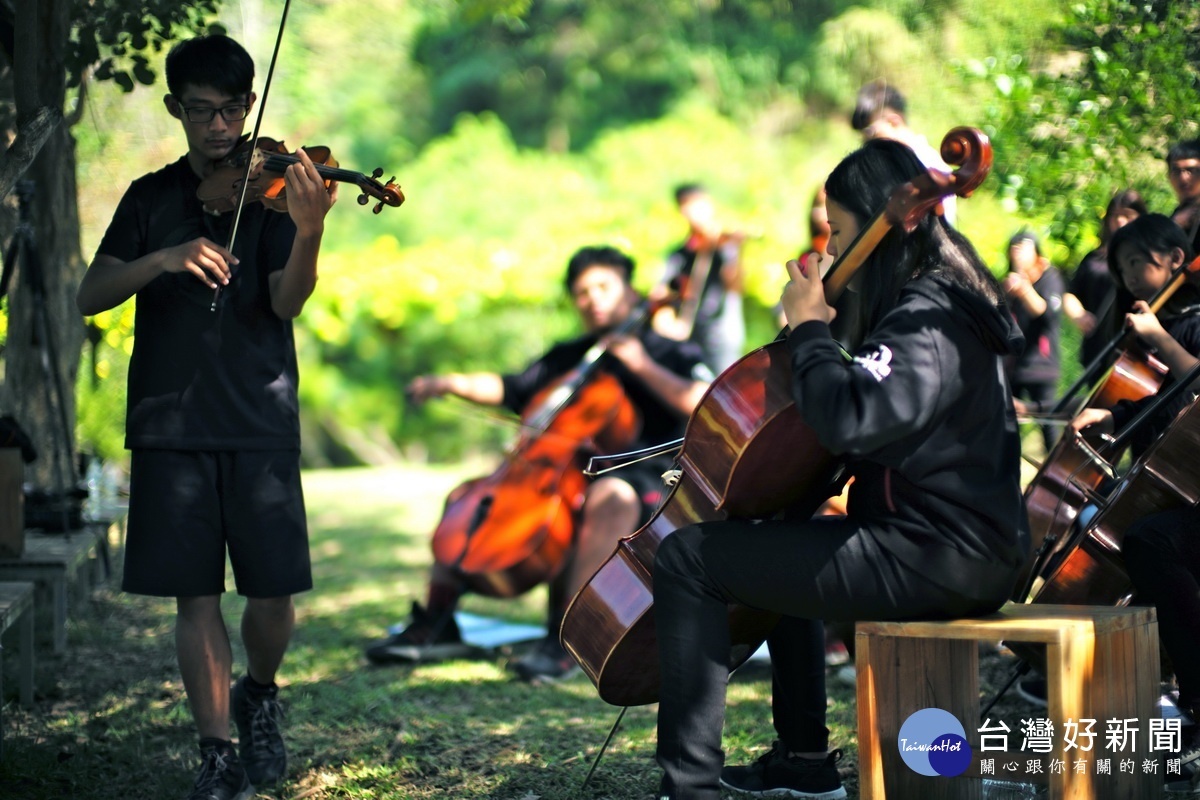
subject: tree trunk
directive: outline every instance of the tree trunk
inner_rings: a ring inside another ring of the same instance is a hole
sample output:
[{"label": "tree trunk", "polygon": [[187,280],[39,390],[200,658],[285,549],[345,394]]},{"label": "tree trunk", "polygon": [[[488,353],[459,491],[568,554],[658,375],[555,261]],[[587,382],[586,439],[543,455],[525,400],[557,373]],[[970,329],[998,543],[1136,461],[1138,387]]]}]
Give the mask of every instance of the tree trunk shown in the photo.
[{"label": "tree trunk", "polygon": [[[75,445],[75,381],[84,335],[84,325],[73,300],[85,266],[80,251],[74,140],[66,126],[59,124],[47,134],[44,145],[23,176],[32,192],[22,211],[31,246],[18,248],[22,255],[10,287],[8,331],[4,383],[0,390],[0,409],[10,410],[32,439],[40,454],[26,475],[35,486],[54,492],[76,484]],[[43,108],[63,109],[65,94],[64,56],[67,40],[69,14],[67,0],[25,0],[17,5],[17,38],[13,72],[18,119],[25,125]]]}]

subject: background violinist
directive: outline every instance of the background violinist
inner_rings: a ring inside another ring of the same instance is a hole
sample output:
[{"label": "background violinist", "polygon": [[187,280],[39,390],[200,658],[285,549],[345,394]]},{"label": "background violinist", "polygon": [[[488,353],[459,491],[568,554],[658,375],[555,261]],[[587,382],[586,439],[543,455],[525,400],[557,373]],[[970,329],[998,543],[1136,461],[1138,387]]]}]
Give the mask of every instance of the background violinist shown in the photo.
[{"label": "background violinist", "polygon": [[[132,452],[130,502],[123,585],[127,592],[177,598],[176,646],[181,675],[200,740],[202,764],[189,799],[240,800],[285,776],[286,760],[275,677],[294,629],[293,594],[312,588],[306,524],[300,479],[297,367],[291,322],[314,290],[325,217],[335,198],[306,155],[287,169],[288,214],[274,213],[257,204],[243,209],[239,239],[228,248],[232,214],[206,215],[195,192],[208,169],[236,147],[254,102],[252,58],[236,41],[214,34],[181,42],[166,57],[166,111],[180,121],[189,150],[178,161],[134,181],[120,202],[76,297],[80,312],[91,316],[136,296],[136,337],[129,373],[126,445]],[[220,605],[228,550],[238,592],[248,598],[240,629],[247,656],[246,674],[231,688],[232,652]],[[240,753],[234,751],[230,735],[231,709],[238,728]],[[210,311],[215,287],[224,287],[221,305]]]},{"label": "background violinist", "polygon": [[743,279],[741,256],[744,233],[724,231],[711,195],[701,184],[687,182],[674,189],[675,206],[688,225],[687,237],[666,259],[662,277],[650,296],[652,300],[662,300],[675,291],[679,296],[678,309],[663,308],[655,316],[654,324],[659,333],[673,339],[694,341],[701,346],[706,363],[718,374],[743,355],[745,346],[745,326],[742,303]]},{"label": "background violinist", "polygon": [[[451,394],[481,405],[504,406],[519,414],[539,391],[574,368],[596,342],[640,312],[639,297],[631,284],[634,261],[624,253],[607,245],[580,248],[569,260],[564,283],[586,332],[581,337],[557,344],[519,374],[459,373],[421,376],[411,381],[407,392],[417,402]],[[566,604],[616,547],[617,540],[634,532],[650,515],[662,495],[661,473],[671,465],[665,457],[628,466],[588,483],[567,566],[550,582],[548,634],[531,652],[509,666],[523,679],[536,682],[560,679],[577,669],[574,660],[559,645],[558,628]],[[712,375],[695,343],[667,339],[642,324],[636,333],[608,339],[602,368],[615,376],[643,420],[641,434],[631,449],[658,444],[681,437],[685,422],[707,388]],[[465,655],[471,650],[462,641],[452,613],[465,590],[463,579],[449,566],[436,561],[431,568],[426,607],[414,602],[410,624],[401,632],[367,646],[366,655],[375,664],[431,660]]]}]

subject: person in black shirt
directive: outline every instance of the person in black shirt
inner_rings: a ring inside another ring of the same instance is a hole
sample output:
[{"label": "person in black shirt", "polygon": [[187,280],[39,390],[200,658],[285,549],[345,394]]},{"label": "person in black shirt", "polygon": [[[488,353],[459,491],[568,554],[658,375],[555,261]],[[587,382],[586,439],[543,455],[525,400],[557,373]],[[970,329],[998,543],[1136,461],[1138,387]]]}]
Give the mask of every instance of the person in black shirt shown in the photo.
[{"label": "person in black shirt", "polygon": [[[166,57],[167,112],[180,121],[189,148],[185,157],[135,181],[124,195],[77,293],[77,306],[84,315],[96,314],[136,296],[135,343],[129,370],[126,446],[131,450],[131,490],[123,590],[177,599],[176,647],[183,682],[200,737],[203,763],[190,797],[199,800],[243,798],[285,776],[286,761],[275,678],[295,626],[292,595],[312,588],[305,514],[300,482],[297,369],[291,324],[314,289],[324,219],[335,198],[304,151],[285,174],[289,212],[275,213],[258,204],[244,208],[238,240],[228,247],[232,215],[205,214],[196,195],[203,174],[237,146],[254,101],[252,60],[240,44],[217,34],[180,42]],[[238,592],[248,598],[240,627],[247,657],[246,675],[231,688],[232,652],[220,605],[228,550]],[[235,753],[229,736],[231,711],[238,728],[240,753]],[[221,302],[212,310],[215,288],[221,287]]]},{"label": "person in black shirt", "polygon": [[[1035,407],[1044,407],[1054,400],[1060,373],[1060,342],[1064,287],[1062,276],[1042,253],[1037,237],[1030,231],[1020,231],[1010,239],[1008,250],[1009,272],[1002,283],[1010,307],[1025,341],[1025,347],[1012,363],[1010,378],[1014,397],[1026,399]],[[1041,426],[1045,452],[1050,452],[1057,440],[1061,425],[1046,423]]]},{"label": "person in black shirt", "polygon": [[1086,255],[1069,279],[1068,292],[1063,295],[1064,313],[1079,329],[1082,336],[1078,353],[1081,364],[1086,367],[1097,357],[1118,333],[1123,322],[1123,313],[1132,301],[1108,267],[1108,245],[1113,233],[1131,221],[1150,212],[1137,190],[1127,189],[1116,194],[1109,202],[1100,229],[1100,244]]},{"label": "person in black shirt", "polygon": [[[852,477],[846,516],[719,520],[684,526],[661,540],[653,569],[654,611],[661,670],[657,760],[663,771],[658,800],[718,800],[722,786],[756,797],[846,797],[836,766],[841,751],[828,752],[822,620],[946,618],[990,612],[1006,602],[1029,551],[1029,534],[1019,482],[1020,442],[1002,358],[1020,347],[1020,338],[998,285],[970,244],[939,215],[926,215],[911,234],[894,227],[869,256],[859,272],[866,337],[851,359],[829,333],[834,311],[827,305],[818,273],[791,260],[781,302],[788,321],[792,395],[798,412],[829,452],[843,459]],[[783,615],[768,637],[773,673],[772,708],[777,741],[755,764],[722,767],[721,739],[730,654],[729,603]],[[841,253],[898,187],[925,170],[910,148],[893,140],[877,139],[846,157],[826,180],[831,257]]]},{"label": "person in black shirt", "polygon": [[[450,394],[484,405],[504,406],[520,415],[538,392],[581,363],[588,350],[602,340],[607,346],[602,368],[615,375],[642,420],[641,434],[629,449],[660,444],[682,437],[684,423],[713,378],[697,345],[664,338],[643,325],[640,332],[612,336],[612,332],[638,312],[639,297],[630,284],[635,262],[614,247],[583,247],[570,258],[564,282],[586,330],[583,336],[558,344],[518,374],[460,373],[422,376],[412,380],[407,391],[417,402]],[[550,583],[549,633],[531,653],[509,665],[526,681],[557,680],[575,671],[575,662],[559,645],[557,630],[567,603],[612,553],[620,537],[631,535],[659,501],[662,488],[661,473],[671,465],[669,459],[656,459],[622,468],[588,483],[576,528],[573,551],[564,570]],[[436,561],[431,570],[427,607],[414,602],[412,620],[405,630],[367,646],[366,655],[374,663],[419,661],[464,656],[472,649],[463,643],[452,613],[466,588],[461,577],[449,566]]]},{"label": "person in black shirt", "polygon": [[745,327],[742,296],[743,288],[742,247],[747,234],[725,230],[717,214],[717,208],[710,193],[700,184],[691,183],[678,186],[674,192],[676,207],[689,226],[687,238],[667,256],[660,284],[651,291],[651,299],[665,299],[673,289],[681,295],[678,312],[664,306],[654,317],[655,330],[669,338],[694,341],[701,347],[706,363],[718,374],[745,354]]},{"label": "person in black shirt", "polygon": [[1166,157],[1168,178],[1178,204],[1170,216],[1184,231],[1194,253],[1200,248],[1200,138],[1178,142],[1170,148]]}]

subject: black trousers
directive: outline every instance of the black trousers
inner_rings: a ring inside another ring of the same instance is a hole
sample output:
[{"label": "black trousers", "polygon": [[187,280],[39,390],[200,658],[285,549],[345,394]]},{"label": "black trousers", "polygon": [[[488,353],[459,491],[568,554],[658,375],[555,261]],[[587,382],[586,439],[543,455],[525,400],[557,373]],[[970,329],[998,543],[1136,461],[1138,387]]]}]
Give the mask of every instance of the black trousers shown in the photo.
[{"label": "black trousers", "polygon": [[1127,569],[1135,588],[1136,602],[1153,605],[1156,609],[1161,643],[1173,663],[1180,694],[1179,705],[1191,711],[1200,711],[1200,580],[1200,508],[1188,507],[1149,515],[1135,522],[1126,532],[1122,550]]},{"label": "black trousers", "polygon": [[1016,569],[997,568],[992,561],[964,559],[952,575],[928,575],[904,565],[889,552],[887,542],[904,534],[890,527],[825,516],[804,522],[719,521],[687,526],[666,537],[658,549],[654,572],[655,613],[662,678],[659,712],[657,761],[664,771],[660,796],[677,800],[717,800],[723,757],[721,746],[730,644],[726,603],[733,602],[785,615],[769,638],[773,672],[773,714],[776,733],[791,752],[826,750],[823,620],[945,618],[987,613],[1002,605],[1012,588]]}]

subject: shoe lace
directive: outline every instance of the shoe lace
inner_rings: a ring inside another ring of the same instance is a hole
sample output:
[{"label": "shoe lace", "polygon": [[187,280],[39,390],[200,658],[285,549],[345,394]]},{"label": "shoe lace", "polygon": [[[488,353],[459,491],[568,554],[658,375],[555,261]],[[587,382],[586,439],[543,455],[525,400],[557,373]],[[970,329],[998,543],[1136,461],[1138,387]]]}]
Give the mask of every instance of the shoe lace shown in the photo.
[{"label": "shoe lace", "polygon": [[254,703],[254,710],[250,719],[251,747],[258,755],[276,757],[284,754],[284,744],[279,728],[284,716],[282,705],[275,699],[268,697]]},{"label": "shoe lace", "polygon": [[207,797],[219,784],[223,773],[228,769],[229,762],[224,754],[217,750],[212,750],[205,754],[200,771],[195,780],[191,797],[196,798]]}]

